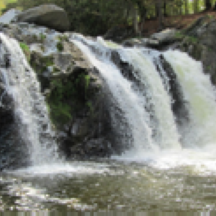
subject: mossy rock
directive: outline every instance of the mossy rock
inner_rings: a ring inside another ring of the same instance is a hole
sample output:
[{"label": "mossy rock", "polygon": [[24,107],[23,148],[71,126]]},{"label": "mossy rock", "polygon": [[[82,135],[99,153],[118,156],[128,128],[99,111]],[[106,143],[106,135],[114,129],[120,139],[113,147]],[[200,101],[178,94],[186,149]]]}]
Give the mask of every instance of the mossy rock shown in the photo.
[{"label": "mossy rock", "polygon": [[31,53],[29,47],[26,43],[22,42],[20,42],[20,46],[22,50],[25,55],[27,60],[30,62],[31,57]]},{"label": "mossy rock", "polygon": [[51,118],[53,122],[58,128],[72,120],[73,116],[81,110],[85,109],[89,113],[93,112],[92,104],[91,99],[96,92],[95,87],[91,88],[90,82],[94,82],[94,78],[93,80],[85,69],[80,68],[80,69],[73,73],[68,77],[64,77],[52,78],[50,83],[51,93],[48,95],[47,100],[50,111]]}]

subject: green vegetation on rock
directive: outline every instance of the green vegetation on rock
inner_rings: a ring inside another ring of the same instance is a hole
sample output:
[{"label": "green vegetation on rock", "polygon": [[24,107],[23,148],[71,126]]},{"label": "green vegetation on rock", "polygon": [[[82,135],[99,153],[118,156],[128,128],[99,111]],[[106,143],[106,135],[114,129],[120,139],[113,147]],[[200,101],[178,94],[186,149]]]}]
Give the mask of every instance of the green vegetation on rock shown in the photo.
[{"label": "green vegetation on rock", "polygon": [[79,74],[74,76],[72,74],[68,79],[67,77],[63,78],[54,78],[51,82],[51,92],[47,99],[48,106],[50,107],[50,112],[51,118],[53,122],[57,127],[68,122],[68,121],[72,120],[73,114],[74,113],[75,113],[81,109],[86,105],[86,106],[92,113],[92,105],[88,98],[92,97],[88,91],[90,79],[90,76],[80,72]]},{"label": "green vegetation on rock", "polygon": [[62,41],[58,41],[56,45],[56,46],[58,50],[58,51],[62,52],[64,48],[63,45]]},{"label": "green vegetation on rock", "polygon": [[22,42],[20,42],[20,46],[24,53],[28,61],[30,61],[31,55],[30,49],[29,49],[28,45]]},{"label": "green vegetation on rock", "polygon": [[41,33],[40,35],[40,39],[42,43],[43,43],[46,38],[46,35]]}]

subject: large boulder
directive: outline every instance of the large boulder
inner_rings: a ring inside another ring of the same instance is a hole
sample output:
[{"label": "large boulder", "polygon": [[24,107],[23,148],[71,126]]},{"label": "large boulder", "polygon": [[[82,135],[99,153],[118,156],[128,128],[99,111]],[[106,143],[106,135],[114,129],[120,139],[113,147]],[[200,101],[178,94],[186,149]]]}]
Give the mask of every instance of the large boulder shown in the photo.
[{"label": "large boulder", "polygon": [[52,28],[59,31],[65,31],[69,30],[70,26],[70,24],[66,13],[65,10],[55,5],[51,4],[44,4],[46,5],[41,5],[37,7],[32,8],[25,11],[18,15],[17,20],[17,21],[22,22],[26,22],[33,23],[51,28]]},{"label": "large boulder", "polygon": [[178,40],[177,36],[176,38],[177,30],[175,29],[166,29],[160,32],[156,33],[155,33],[148,38],[134,38],[123,41],[122,45],[130,47],[137,46],[141,47],[143,46],[157,49],[161,50],[166,48],[169,45]]},{"label": "large boulder", "polygon": [[159,44],[163,45],[165,44],[169,44],[173,42],[173,40],[174,42],[176,38],[175,36],[177,32],[177,30],[175,29],[166,29],[158,33],[153,34],[151,37],[152,38],[150,39],[157,40]]}]

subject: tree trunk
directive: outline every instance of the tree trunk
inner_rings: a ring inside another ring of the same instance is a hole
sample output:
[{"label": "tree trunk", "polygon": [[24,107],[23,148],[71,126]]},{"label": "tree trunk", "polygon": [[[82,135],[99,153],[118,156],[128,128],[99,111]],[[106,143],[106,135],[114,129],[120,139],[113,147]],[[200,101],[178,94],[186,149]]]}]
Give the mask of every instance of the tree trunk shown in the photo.
[{"label": "tree trunk", "polygon": [[167,17],[168,16],[167,9],[167,5],[166,1],[164,1],[163,6],[163,13],[164,17]]},{"label": "tree trunk", "polygon": [[146,7],[143,1],[142,0],[138,0],[137,3],[138,8],[139,12],[140,20],[140,26],[139,30],[140,31],[139,33],[141,37],[142,34],[144,29],[144,25],[146,18],[147,12]]},{"label": "tree trunk", "polygon": [[130,11],[132,11],[133,25],[134,30],[136,35],[139,35],[140,33],[138,23],[137,9],[134,4],[133,6],[132,4],[132,10]]},{"label": "tree trunk", "polygon": [[184,0],[185,14],[189,14],[189,11],[188,0]]},{"label": "tree trunk", "polygon": [[157,10],[158,14],[158,29],[160,32],[163,28],[163,14],[162,10],[163,2],[162,1],[164,0],[157,0],[156,5]]},{"label": "tree trunk", "polygon": [[211,4],[211,0],[205,0],[205,10],[210,10],[212,6]]},{"label": "tree trunk", "polygon": [[198,12],[199,0],[194,0],[194,6],[193,4],[194,8],[194,13],[197,13]]}]

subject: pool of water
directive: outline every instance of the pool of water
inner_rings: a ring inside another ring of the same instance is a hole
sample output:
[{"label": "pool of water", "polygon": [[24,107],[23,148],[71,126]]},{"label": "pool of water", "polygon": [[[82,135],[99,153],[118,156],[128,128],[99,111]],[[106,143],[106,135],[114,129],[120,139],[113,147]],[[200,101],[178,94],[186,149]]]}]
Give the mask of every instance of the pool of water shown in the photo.
[{"label": "pool of water", "polygon": [[216,210],[216,173],[213,168],[216,160],[211,159],[211,167],[209,168],[209,161],[200,163],[188,158],[183,161],[189,161],[192,163],[180,162],[180,158],[175,160],[171,157],[161,156],[160,162],[151,160],[136,162],[116,159],[82,162],[74,162],[31,167],[14,171],[5,171],[1,173],[0,180],[0,211],[33,211],[38,210],[55,211],[95,212],[102,211],[127,212],[125,211],[148,212],[156,211],[165,212],[207,212]]}]

